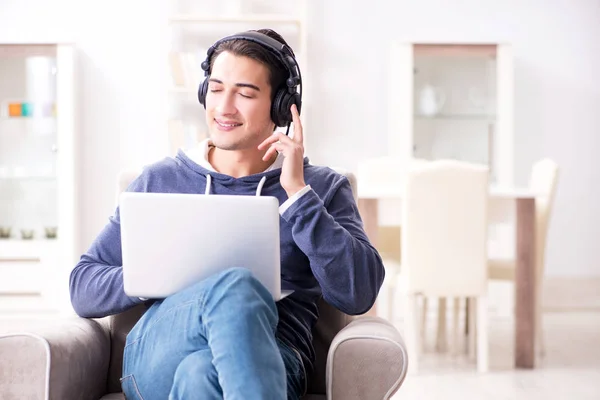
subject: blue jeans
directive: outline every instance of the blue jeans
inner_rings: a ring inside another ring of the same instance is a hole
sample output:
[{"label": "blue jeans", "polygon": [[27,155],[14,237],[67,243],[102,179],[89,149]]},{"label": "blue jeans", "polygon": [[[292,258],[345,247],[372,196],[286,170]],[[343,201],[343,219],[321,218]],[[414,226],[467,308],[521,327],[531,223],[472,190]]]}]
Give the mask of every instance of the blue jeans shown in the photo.
[{"label": "blue jeans", "polygon": [[177,399],[284,399],[299,399],[305,391],[304,369],[298,352],[283,343],[275,336],[278,320],[278,313],[276,305],[267,289],[255,279],[247,269],[233,268],[208,278],[152,305],[133,328],[127,337],[124,353],[122,385],[123,392],[128,400]]}]

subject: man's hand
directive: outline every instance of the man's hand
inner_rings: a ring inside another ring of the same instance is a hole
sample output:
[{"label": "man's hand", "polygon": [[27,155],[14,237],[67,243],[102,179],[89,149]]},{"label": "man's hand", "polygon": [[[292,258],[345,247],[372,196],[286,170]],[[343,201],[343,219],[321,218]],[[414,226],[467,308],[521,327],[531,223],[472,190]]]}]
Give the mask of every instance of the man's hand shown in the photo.
[{"label": "man's hand", "polygon": [[303,167],[304,159],[303,134],[302,127],[296,105],[291,106],[294,128],[294,132],[293,139],[280,132],[269,137],[258,146],[259,150],[263,149],[270,145],[262,159],[267,160],[278,152],[283,153],[284,159],[280,178],[280,182],[289,197],[302,189],[306,186],[304,179]]}]

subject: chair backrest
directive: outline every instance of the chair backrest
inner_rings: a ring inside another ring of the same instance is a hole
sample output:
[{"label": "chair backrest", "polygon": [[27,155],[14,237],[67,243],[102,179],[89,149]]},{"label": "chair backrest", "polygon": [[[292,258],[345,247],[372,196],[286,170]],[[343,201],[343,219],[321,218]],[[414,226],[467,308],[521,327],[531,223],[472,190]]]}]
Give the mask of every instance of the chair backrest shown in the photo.
[{"label": "chair backrest", "polygon": [[488,182],[489,172],[487,167],[454,160],[440,160],[427,163],[413,164],[408,172],[402,207],[402,266],[407,274],[407,288],[410,293],[422,293],[428,296],[476,296],[486,293],[487,285],[487,232]]},{"label": "chair backrest", "polygon": [[554,203],[558,179],[559,171],[557,163],[550,159],[546,158],[538,161],[533,165],[529,185],[531,189],[537,193],[536,198],[536,233],[537,265],[539,277],[543,277],[545,262],[545,254],[549,224]]},{"label": "chair backrest", "polygon": [[[318,303],[319,317],[313,331],[313,344],[316,356],[313,375],[309,381],[308,394],[326,394],[326,362],[330,344],[339,331],[352,321],[353,317],[346,315],[321,299]],[[109,393],[121,392],[120,380],[122,372],[123,354],[126,337],[135,324],[147,309],[145,305],[139,305],[125,312],[105,318],[111,334],[111,356],[109,368],[108,385],[107,389]],[[133,169],[120,172],[118,176],[117,189],[117,198],[142,171]],[[349,171],[336,167],[337,172],[347,177],[352,187],[355,199],[357,198],[357,184],[355,175]]]}]

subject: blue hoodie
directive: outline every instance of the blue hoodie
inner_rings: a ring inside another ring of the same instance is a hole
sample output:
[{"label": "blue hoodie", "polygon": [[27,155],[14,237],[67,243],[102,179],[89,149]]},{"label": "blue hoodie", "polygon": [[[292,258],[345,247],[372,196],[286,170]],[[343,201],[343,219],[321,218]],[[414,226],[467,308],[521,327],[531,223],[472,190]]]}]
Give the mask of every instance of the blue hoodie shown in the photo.
[{"label": "blue hoodie", "polygon": [[[370,309],[375,301],[384,278],[384,270],[381,258],[366,236],[349,181],[343,176],[329,168],[314,166],[304,159],[304,175],[308,188],[291,202],[280,183],[281,168],[271,168],[260,174],[236,178],[205,168],[180,150],[174,158],[166,158],[145,168],[139,177],[129,186],[128,191],[145,192],[164,192],[251,195],[258,194],[276,197],[284,207],[280,207],[281,273],[281,290],[295,290],[293,294],[278,302],[279,321],[277,337],[300,352],[308,375],[313,371],[314,353],[312,342],[312,329],[318,317],[317,302],[321,296],[329,303],[346,314],[355,315],[364,313]],[[74,309],[80,317],[97,318],[122,312],[142,302],[139,298],[129,297],[124,293],[123,284],[119,211],[118,206],[115,213],[72,271],[70,277],[70,294]]]}]

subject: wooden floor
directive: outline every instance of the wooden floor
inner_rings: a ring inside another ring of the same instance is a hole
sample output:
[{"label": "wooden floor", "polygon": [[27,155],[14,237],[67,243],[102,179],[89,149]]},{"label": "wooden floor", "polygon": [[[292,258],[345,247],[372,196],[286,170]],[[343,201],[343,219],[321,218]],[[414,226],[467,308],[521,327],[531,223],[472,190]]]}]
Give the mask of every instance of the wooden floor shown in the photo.
[{"label": "wooden floor", "polygon": [[[433,349],[433,331],[434,326],[430,325],[426,350],[421,359],[420,370],[414,375],[409,375],[400,389],[394,396],[394,400],[434,400],[438,399],[451,400],[554,400],[593,400],[600,400],[600,312],[562,312],[545,313],[544,322],[547,352],[545,357],[538,360],[538,370],[516,370],[512,367],[513,353],[513,321],[508,318],[491,320],[490,333],[490,372],[483,374],[476,373],[474,361],[470,362],[464,352],[457,356],[435,353]],[[402,325],[400,321],[397,325],[402,330]]]}]

